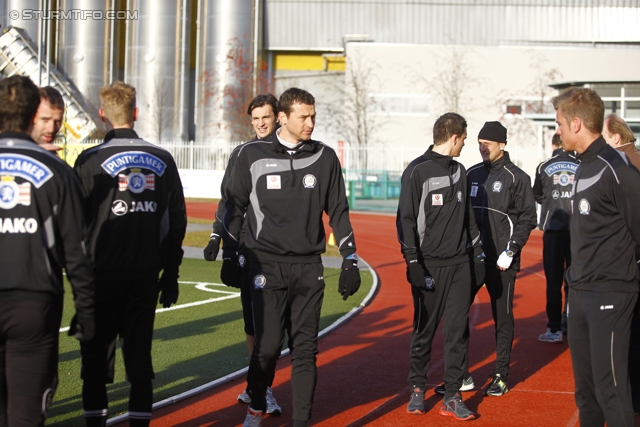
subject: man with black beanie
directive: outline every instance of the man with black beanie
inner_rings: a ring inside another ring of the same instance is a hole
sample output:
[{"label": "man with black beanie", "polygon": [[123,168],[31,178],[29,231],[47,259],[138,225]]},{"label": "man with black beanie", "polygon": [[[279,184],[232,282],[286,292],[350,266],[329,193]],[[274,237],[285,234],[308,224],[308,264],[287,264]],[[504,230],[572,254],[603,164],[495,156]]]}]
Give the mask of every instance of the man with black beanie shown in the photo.
[{"label": "man with black beanie", "polygon": [[[509,370],[510,356],[514,333],[513,299],[516,274],[520,267],[520,259],[521,251],[528,239],[531,231],[536,227],[537,219],[534,197],[529,176],[510,161],[508,152],[504,151],[507,141],[507,130],[500,122],[494,121],[485,123],[478,136],[479,147],[483,162],[470,168],[467,173],[471,199],[476,221],[481,233],[483,250],[486,256],[486,270],[485,283],[490,296],[493,317],[496,330],[496,350],[497,354],[496,367],[490,384],[484,391],[484,395],[501,396],[508,392],[507,381]],[[474,290],[480,290],[481,283]],[[469,376],[467,371],[465,378]]]}]

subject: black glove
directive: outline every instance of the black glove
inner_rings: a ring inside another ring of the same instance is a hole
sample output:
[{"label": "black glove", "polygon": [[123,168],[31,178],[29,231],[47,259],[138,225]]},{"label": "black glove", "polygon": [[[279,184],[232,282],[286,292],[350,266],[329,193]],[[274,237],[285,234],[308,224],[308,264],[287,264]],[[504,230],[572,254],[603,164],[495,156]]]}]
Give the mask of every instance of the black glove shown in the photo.
[{"label": "black glove", "polygon": [[86,342],[90,340],[94,337],[96,329],[95,321],[95,317],[92,315],[81,314],[75,313],[71,321],[70,327],[68,331],[68,336],[75,336],[78,340],[82,342]]},{"label": "black glove", "polygon": [[163,308],[169,308],[173,304],[177,302],[179,294],[178,278],[178,274],[171,274],[164,271],[158,283],[160,291],[159,303],[162,304]]},{"label": "black glove", "polygon": [[472,284],[478,287],[483,286],[485,280],[486,270],[486,265],[485,263],[486,257],[483,251],[481,254],[474,256],[473,260],[472,269],[473,274],[472,275]]},{"label": "black glove", "polygon": [[433,290],[435,283],[434,279],[430,276],[429,272],[424,270],[421,264],[416,260],[414,261],[410,261],[407,266],[407,279],[411,285],[417,288],[429,290]]},{"label": "black glove", "polygon": [[203,251],[204,255],[204,259],[208,261],[215,261],[217,257],[219,251],[220,241],[220,236],[212,232],[210,239],[210,241],[206,247]]},{"label": "black glove", "polygon": [[232,287],[239,288],[241,287],[242,269],[238,261],[238,257],[236,252],[232,250],[223,250],[223,262],[220,275],[222,282],[226,285]]},{"label": "black glove", "polygon": [[357,265],[358,261],[357,255],[353,254],[343,260],[341,273],[339,277],[339,285],[338,290],[344,300],[356,293],[361,285],[361,279]]}]

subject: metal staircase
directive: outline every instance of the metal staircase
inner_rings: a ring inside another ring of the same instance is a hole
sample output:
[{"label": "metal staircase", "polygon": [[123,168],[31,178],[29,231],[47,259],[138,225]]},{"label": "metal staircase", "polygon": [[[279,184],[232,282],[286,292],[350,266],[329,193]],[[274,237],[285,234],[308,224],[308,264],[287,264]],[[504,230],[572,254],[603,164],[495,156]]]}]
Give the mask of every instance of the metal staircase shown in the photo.
[{"label": "metal staircase", "polygon": [[[46,65],[44,61],[38,67],[38,54],[34,44],[24,30],[14,27],[9,27],[0,37],[0,78],[6,78],[17,74],[30,77],[37,84],[39,80],[38,72],[40,72],[41,81],[46,81]],[[65,131],[67,144],[80,142],[88,138],[98,127],[99,120],[92,107],[88,105],[70,80],[65,78],[55,67],[50,67],[50,74],[49,78],[50,84],[62,94],[66,108],[65,119],[63,125]]]}]

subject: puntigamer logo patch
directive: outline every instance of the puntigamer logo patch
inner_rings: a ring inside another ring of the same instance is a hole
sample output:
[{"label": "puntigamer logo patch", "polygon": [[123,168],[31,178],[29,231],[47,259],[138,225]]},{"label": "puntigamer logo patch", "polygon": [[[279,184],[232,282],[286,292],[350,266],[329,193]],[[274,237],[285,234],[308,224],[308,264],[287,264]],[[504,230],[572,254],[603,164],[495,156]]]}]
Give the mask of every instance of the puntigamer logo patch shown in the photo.
[{"label": "puntigamer logo patch", "polygon": [[113,177],[123,170],[134,168],[151,170],[159,176],[162,176],[166,168],[166,164],[159,158],[149,153],[134,151],[119,153],[110,157],[101,164],[102,168]]}]

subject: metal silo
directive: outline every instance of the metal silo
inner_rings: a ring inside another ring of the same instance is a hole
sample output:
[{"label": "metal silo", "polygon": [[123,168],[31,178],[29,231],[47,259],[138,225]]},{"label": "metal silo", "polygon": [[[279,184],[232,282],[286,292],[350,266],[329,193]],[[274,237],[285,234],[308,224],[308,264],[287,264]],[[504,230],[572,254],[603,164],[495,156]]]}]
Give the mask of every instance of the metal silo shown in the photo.
[{"label": "metal silo", "polygon": [[5,29],[11,26],[20,28],[26,31],[27,35],[32,41],[37,43],[39,21],[35,17],[32,11],[36,11],[36,13],[40,11],[40,0],[6,0],[4,12],[6,13],[5,18],[6,21],[0,22]]},{"label": "metal silo", "polygon": [[[94,108],[99,107],[99,88],[113,80],[113,72],[115,65],[114,49],[117,20],[99,19],[95,16],[84,19],[61,19],[57,22],[59,26],[58,45],[58,69],[71,79],[89,104]],[[59,11],[90,10],[106,11],[115,11],[115,0],[105,0],[101,1],[89,0],[60,0]]]},{"label": "metal silo", "polygon": [[136,0],[128,0],[127,10],[137,10],[139,19],[129,21],[127,29],[127,40],[125,66],[125,81],[137,88],[137,104],[139,112],[136,130],[141,137],[154,141],[163,140],[186,140],[188,135],[188,72],[191,0],[140,1]]},{"label": "metal silo", "polygon": [[[196,76],[196,103],[195,107],[196,137],[199,141],[214,138],[228,139],[233,137],[232,126],[234,122],[247,119],[243,111],[246,105],[238,105],[231,111],[230,105],[239,103],[234,94],[243,85],[253,85],[253,79],[251,75],[248,82],[246,73],[253,61],[252,54],[252,45],[253,11],[256,0],[200,0],[198,6],[198,30]],[[242,58],[237,57],[237,53],[242,53]]]}]

